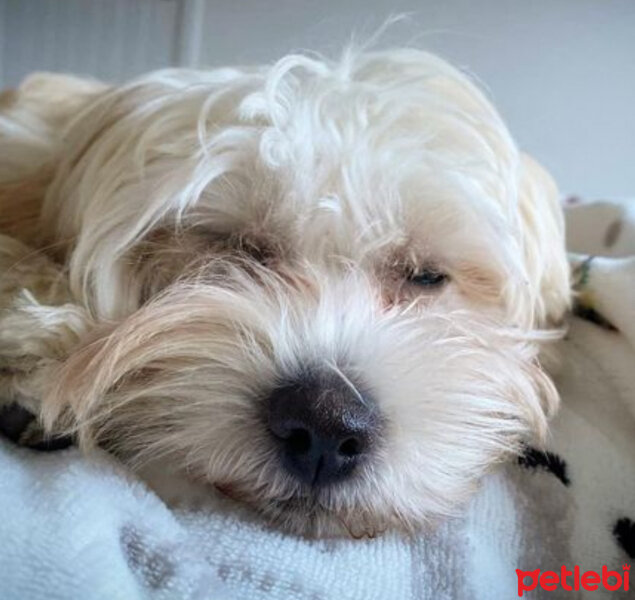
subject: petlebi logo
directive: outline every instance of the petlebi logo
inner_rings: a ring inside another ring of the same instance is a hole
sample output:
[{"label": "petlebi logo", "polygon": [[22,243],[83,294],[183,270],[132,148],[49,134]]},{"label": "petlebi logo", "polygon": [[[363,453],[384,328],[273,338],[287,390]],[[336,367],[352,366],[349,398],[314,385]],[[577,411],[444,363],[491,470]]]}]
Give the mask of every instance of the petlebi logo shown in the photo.
[{"label": "petlebi logo", "polygon": [[590,571],[581,572],[579,566],[574,566],[573,571],[568,570],[566,566],[562,566],[559,573],[552,571],[542,571],[538,569],[531,571],[516,570],[518,581],[518,596],[522,597],[524,593],[539,588],[546,591],[554,591],[560,589],[570,591],[577,591],[581,590],[592,591],[602,588],[609,591],[630,590],[629,578],[630,564],[623,564],[621,572],[610,570],[606,565],[602,566],[601,573]]}]

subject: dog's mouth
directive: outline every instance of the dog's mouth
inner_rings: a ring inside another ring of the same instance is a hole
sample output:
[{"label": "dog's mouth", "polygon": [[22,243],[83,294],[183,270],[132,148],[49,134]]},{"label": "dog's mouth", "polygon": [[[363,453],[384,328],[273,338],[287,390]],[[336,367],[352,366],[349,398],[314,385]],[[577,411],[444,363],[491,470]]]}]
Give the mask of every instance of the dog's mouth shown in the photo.
[{"label": "dog's mouth", "polygon": [[224,482],[214,484],[215,489],[224,496],[234,501],[247,506],[268,522],[274,528],[308,538],[342,537],[354,539],[374,538],[384,533],[388,527],[388,521],[371,516],[368,511],[351,509],[339,510],[331,508],[318,496],[310,494],[302,495],[298,494],[285,498],[264,500],[237,484]]}]

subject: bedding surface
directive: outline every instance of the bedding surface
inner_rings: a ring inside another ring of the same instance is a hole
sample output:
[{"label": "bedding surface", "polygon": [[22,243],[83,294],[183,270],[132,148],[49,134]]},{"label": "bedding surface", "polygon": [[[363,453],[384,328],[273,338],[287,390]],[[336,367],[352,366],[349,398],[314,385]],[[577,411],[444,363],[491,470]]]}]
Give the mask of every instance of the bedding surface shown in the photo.
[{"label": "bedding surface", "polygon": [[[196,510],[170,510],[134,476],[105,454],[88,460],[64,443],[19,445],[4,436],[0,442],[0,600],[234,599],[247,600],[377,600],[510,599],[518,596],[517,570],[560,570],[562,565],[600,572],[603,564],[620,573],[635,560],[635,201],[587,202],[572,197],[567,203],[568,242],[578,295],[566,338],[561,343],[562,362],[556,380],[564,401],[545,452],[529,447],[524,456],[487,477],[464,514],[415,539],[391,534],[376,539],[307,541],[272,531],[243,509],[222,498],[212,498]],[[14,439],[26,444],[30,416],[6,409],[1,412],[0,428]],[[525,598],[635,597],[635,568],[631,591],[555,592],[526,591]]]}]

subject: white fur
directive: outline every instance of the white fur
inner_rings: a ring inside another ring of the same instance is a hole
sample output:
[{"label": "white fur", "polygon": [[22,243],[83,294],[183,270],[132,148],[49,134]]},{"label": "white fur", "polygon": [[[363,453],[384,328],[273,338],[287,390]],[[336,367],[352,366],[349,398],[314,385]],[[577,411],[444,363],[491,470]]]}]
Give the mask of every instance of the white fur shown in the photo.
[{"label": "white fur", "polygon": [[[47,427],[76,429],[85,447],[102,442],[135,467],[160,457],[195,479],[215,483],[286,528],[317,535],[345,530],[356,536],[397,525],[411,528],[457,508],[485,472],[531,438],[545,436],[547,418],[557,406],[557,393],[538,363],[539,343],[554,338],[570,294],[556,188],[539,166],[520,154],[498,114],[468,78],[438,58],[413,49],[361,54],[350,50],[336,63],[292,54],[269,68],[155,72],[124,86],[82,88],[82,109],[77,111],[77,91],[69,87],[69,111],[50,116],[44,103],[17,101],[5,108],[0,123],[0,149],[11,147],[6,123],[28,123],[38,139],[52,137],[45,159],[39,154],[31,169],[50,168],[38,222],[39,240],[22,240],[49,250],[68,286],[66,298],[53,301],[30,295],[41,311],[59,315],[63,305],[82,321],[39,329],[13,291],[2,293],[1,300],[15,312],[0,322],[0,336],[24,344],[39,383],[12,395],[37,396]],[[359,382],[372,393],[387,424],[381,449],[354,479],[316,494],[304,488],[281,469],[259,412],[262,400],[278,381],[308,364]],[[442,289],[419,289],[406,276],[429,265],[450,275]],[[41,333],[68,340],[64,352],[51,353]],[[19,334],[5,319],[23,319]],[[4,237],[0,249],[16,242]]]}]

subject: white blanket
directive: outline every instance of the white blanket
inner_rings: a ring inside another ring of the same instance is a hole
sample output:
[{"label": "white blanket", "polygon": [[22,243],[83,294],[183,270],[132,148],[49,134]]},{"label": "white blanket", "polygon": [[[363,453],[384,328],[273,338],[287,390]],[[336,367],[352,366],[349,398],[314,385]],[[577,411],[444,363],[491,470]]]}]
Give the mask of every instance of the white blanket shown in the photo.
[{"label": "white blanket", "polygon": [[[560,570],[561,565],[599,571],[603,564],[620,571],[635,558],[635,257],[635,218],[635,203],[573,203],[567,209],[570,250],[607,256],[590,260],[576,254],[572,258],[580,288],[578,313],[586,318],[571,317],[569,336],[562,342],[563,364],[557,379],[564,405],[555,420],[548,455],[531,450],[523,461],[505,466],[487,478],[462,517],[445,523],[435,531],[412,540],[393,534],[373,540],[306,541],[274,532],[226,500],[216,499],[199,512],[170,511],[153,493],[107,455],[88,462],[73,448],[44,453],[0,440],[0,600],[192,599],[307,600],[509,599],[517,597],[517,569]],[[600,590],[588,593],[593,599],[620,595]]]}]

